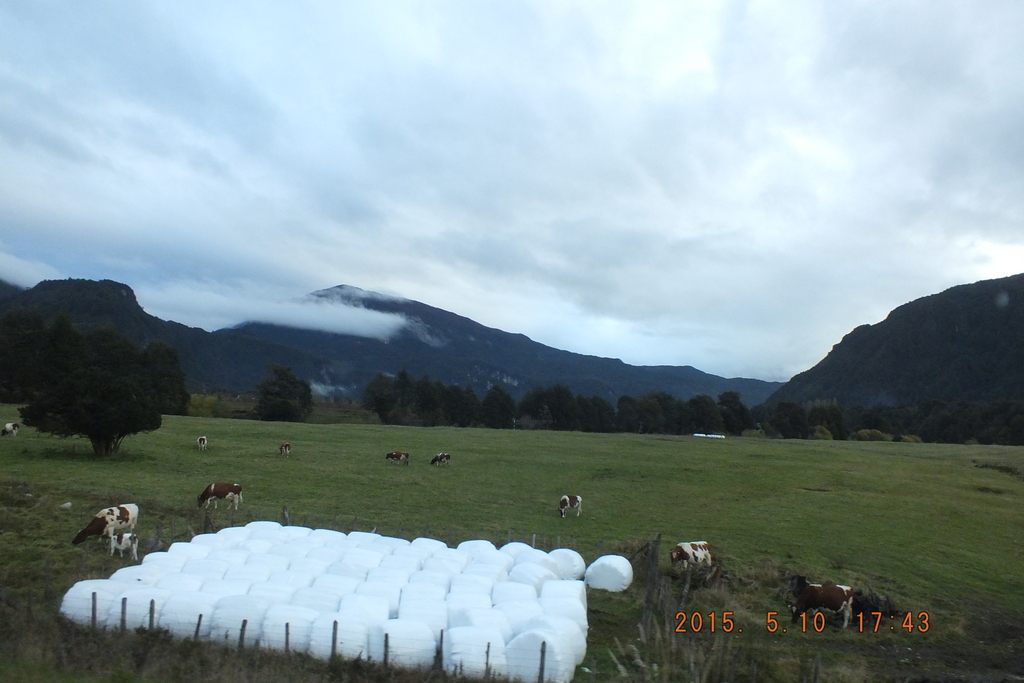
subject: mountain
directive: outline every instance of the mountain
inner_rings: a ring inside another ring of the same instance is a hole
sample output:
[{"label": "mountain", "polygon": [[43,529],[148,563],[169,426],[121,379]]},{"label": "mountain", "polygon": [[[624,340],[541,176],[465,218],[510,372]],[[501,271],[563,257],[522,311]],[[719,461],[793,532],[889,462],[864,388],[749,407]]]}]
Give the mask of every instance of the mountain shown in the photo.
[{"label": "mountain", "polygon": [[858,406],[915,404],[924,400],[969,401],[1024,400],[1024,274],[958,286],[895,308],[880,324],[859,326],[844,337],[819,364],[793,378],[770,397],[769,404],[784,401],[803,403],[819,399],[834,399],[846,407]]},{"label": "mountain", "polygon": [[687,366],[631,366],[619,360],[577,354],[548,347],[524,336],[489,328],[464,317],[413,300],[385,296],[344,285],[310,294],[306,301],[365,309],[402,317],[404,325],[388,338],[371,338],[262,323],[249,323],[212,333],[152,317],[140,307],[131,288],[111,281],[67,280],[45,282],[0,300],[0,314],[20,307],[41,312],[48,320],[64,310],[78,328],[86,330],[109,324],[142,345],[156,338],[176,346],[190,389],[245,391],[256,387],[271,362],[286,365],[321,391],[359,398],[366,383],[378,372],[395,374],[404,368],[415,378],[425,375],[448,384],[470,385],[481,398],[491,384],[500,384],[518,399],[532,386],[562,383],[579,395],[599,395],[614,403],[621,396],[663,391],[684,399],[701,393],[716,397],[724,391],[737,391],[748,406],[761,403],[781,384],[752,379],[718,377]]}]

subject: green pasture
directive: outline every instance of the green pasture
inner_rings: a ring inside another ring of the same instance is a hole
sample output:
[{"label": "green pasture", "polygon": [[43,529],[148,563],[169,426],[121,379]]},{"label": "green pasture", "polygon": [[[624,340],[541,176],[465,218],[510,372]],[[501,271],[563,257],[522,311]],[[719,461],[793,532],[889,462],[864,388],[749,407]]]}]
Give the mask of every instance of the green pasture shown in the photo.
[{"label": "green pasture", "polygon": [[[728,589],[693,592],[692,609],[735,611],[740,625],[764,639],[766,610],[786,615],[783,579],[792,572],[887,593],[900,609],[930,612],[932,631],[913,638],[973,638],[978,610],[1010,614],[1024,613],[1024,449],[985,446],[736,439],[339,424],[297,424],[170,416],[157,431],[127,438],[118,457],[96,461],[86,440],[60,440],[28,429],[0,441],[0,589],[47,589],[57,595],[85,575],[106,575],[128,561],[71,546],[69,541],[98,508],[127,501],[140,504],[140,548],[160,530],[162,541],[186,540],[204,524],[195,496],[211,481],[234,481],[244,485],[244,501],[238,513],[210,510],[215,527],[261,519],[281,520],[286,505],[293,524],[367,530],[410,538],[429,535],[454,545],[465,539],[516,540],[575,547],[589,563],[601,553],[627,552],[661,533],[661,565],[668,573],[668,549],[680,540],[707,540],[732,579]],[[592,618],[591,642],[603,646],[615,637],[633,637],[643,594],[637,589],[626,596],[591,599],[603,614]],[[583,513],[560,519],[555,506],[565,492],[583,495]],[[383,454],[394,449],[412,453],[408,467],[387,462]],[[450,468],[429,467],[430,457],[442,450],[453,454]],[[278,446],[285,439],[293,445],[290,458],[279,457]],[[197,436],[209,437],[208,452],[197,452]],[[812,634],[801,634],[787,642],[811,642]],[[855,635],[834,631],[827,637],[853,639]]]}]

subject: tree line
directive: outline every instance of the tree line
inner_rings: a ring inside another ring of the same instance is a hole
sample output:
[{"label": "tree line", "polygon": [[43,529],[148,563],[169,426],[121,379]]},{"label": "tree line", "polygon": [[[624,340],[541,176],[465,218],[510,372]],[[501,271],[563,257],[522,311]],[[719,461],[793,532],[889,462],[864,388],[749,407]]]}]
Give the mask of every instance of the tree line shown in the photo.
[{"label": "tree line", "polygon": [[379,372],[368,384],[363,394],[362,407],[376,414],[383,423],[430,426],[481,426],[498,429],[546,429],[566,431],[689,434],[699,432],[737,435],[756,426],[750,413],[737,392],[725,392],[716,399],[700,394],[685,401],[661,391],[639,397],[621,396],[614,405],[600,396],[575,395],[567,386],[560,384],[529,389],[518,402],[500,385],[492,385],[481,400],[471,387],[445,384],[425,376],[415,380],[403,369],[395,377]]}]

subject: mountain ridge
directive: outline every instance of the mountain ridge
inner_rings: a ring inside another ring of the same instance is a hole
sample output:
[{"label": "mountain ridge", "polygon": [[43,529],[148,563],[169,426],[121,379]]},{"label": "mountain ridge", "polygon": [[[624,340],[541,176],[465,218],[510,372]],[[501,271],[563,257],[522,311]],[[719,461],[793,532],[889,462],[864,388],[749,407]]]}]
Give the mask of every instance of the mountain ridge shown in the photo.
[{"label": "mountain ridge", "polygon": [[379,372],[395,374],[403,368],[415,377],[425,375],[448,384],[471,385],[480,397],[492,383],[502,385],[517,399],[532,386],[568,385],[575,394],[602,396],[614,403],[620,395],[641,395],[661,390],[684,399],[700,393],[715,396],[726,391],[738,391],[749,406],[762,402],[781,384],[754,379],[717,377],[688,366],[631,366],[620,360],[578,354],[545,346],[522,335],[486,327],[468,318],[409,299],[379,294],[345,284],[309,294],[306,299],[346,298],[364,308],[405,317],[407,323],[385,340],[253,321],[211,332],[160,319],[145,312],[129,286],[107,280],[50,280],[0,299],[0,314],[19,307],[40,311],[48,320],[65,311],[77,327],[86,330],[109,325],[143,345],[156,338],[176,346],[191,389],[245,391],[257,386],[270,362],[283,364],[324,392],[332,392],[358,399],[366,383]]}]

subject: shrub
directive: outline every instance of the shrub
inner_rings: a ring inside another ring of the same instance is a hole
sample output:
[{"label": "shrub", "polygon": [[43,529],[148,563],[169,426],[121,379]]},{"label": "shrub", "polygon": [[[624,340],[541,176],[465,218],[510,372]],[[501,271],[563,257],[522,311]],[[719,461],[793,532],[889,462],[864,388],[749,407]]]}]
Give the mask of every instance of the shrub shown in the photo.
[{"label": "shrub", "polygon": [[853,440],[864,441],[893,441],[893,435],[881,431],[877,429],[861,429],[853,435]]}]

